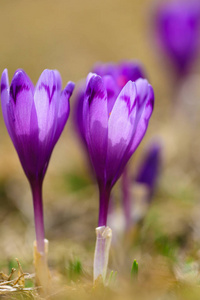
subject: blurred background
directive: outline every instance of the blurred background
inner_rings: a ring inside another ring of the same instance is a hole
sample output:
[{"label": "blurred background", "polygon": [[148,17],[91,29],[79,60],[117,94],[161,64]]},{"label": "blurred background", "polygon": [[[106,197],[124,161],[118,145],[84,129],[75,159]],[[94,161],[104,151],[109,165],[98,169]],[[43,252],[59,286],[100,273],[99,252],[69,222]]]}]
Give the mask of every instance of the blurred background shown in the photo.
[{"label": "blurred background", "polygon": [[[100,1],[60,0],[14,0],[0,1],[0,25],[1,31],[0,64],[1,73],[7,67],[10,81],[17,68],[23,68],[35,85],[43,69],[58,69],[63,79],[63,88],[68,81],[78,82],[85,78],[96,62],[118,62],[122,60],[137,60],[141,62],[155,93],[155,108],[145,137],[130,162],[129,173],[134,175],[147,145],[154,136],[162,141],[162,168],[154,198],[142,222],[134,228],[122,252],[120,239],[114,248],[110,263],[111,268],[125,274],[134,258],[153,265],[151,257],[161,258],[162,266],[166,264],[165,257],[175,259],[180,256],[198,258],[200,206],[199,201],[200,157],[199,153],[200,95],[200,60],[198,55],[187,74],[182,80],[178,80],[173,63],[159,48],[154,27],[158,2],[147,0],[140,1],[132,0],[104,0]],[[44,212],[46,235],[50,242],[49,256],[50,266],[54,272],[65,275],[70,261],[79,256],[86,272],[92,273],[93,254],[98,214],[98,195],[95,182],[92,178],[86,155],[73,126],[73,113],[74,97],[71,97],[71,114],[64,131],[54,150],[44,182]],[[10,261],[17,256],[27,271],[33,271],[32,260],[32,244],[35,237],[33,218],[32,201],[29,186],[1,116],[0,122],[0,268],[6,270]],[[116,203],[120,203],[120,182],[112,189]],[[164,266],[162,271],[167,273],[170,268]],[[148,267],[144,268],[148,273]]]}]

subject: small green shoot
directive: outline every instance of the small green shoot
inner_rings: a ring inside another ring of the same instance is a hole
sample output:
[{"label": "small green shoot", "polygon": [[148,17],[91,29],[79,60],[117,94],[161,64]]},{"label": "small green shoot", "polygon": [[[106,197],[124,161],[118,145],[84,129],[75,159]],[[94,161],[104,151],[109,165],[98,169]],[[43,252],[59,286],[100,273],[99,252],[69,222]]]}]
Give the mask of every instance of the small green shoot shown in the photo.
[{"label": "small green shoot", "polygon": [[81,261],[78,259],[73,259],[75,260],[70,260],[69,263],[68,272],[69,278],[74,280],[78,278],[82,273],[83,271]]},{"label": "small green shoot", "polygon": [[113,272],[115,271],[112,270],[109,275],[108,280],[108,286],[111,286],[109,285],[115,284],[117,275],[117,271]]},{"label": "small green shoot", "polygon": [[138,275],[138,263],[135,258],[132,265],[131,273],[131,277],[135,279],[137,279]]}]

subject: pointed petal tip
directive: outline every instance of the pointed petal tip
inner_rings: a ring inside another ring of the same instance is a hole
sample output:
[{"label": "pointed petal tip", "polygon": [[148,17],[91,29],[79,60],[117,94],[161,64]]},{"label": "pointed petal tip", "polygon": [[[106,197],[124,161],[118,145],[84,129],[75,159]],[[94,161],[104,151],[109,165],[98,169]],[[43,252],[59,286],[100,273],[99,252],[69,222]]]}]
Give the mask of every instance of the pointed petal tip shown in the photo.
[{"label": "pointed petal tip", "polygon": [[61,76],[59,71],[56,69],[44,69],[41,74],[44,74],[42,73],[47,74],[53,73],[53,75],[54,73],[56,77],[57,75],[60,76]]},{"label": "pointed petal tip", "polygon": [[151,116],[153,112],[154,106],[154,93],[153,89],[151,85],[149,85],[148,88],[148,94],[147,98],[145,102],[146,102],[145,107],[145,119],[149,122]]},{"label": "pointed petal tip", "polygon": [[38,82],[46,81],[50,80],[50,78],[54,79],[55,77],[57,80],[57,74],[59,78],[60,74],[57,70],[45,69],[44,69],[41,74],[39,78]]},{"label": "pointed petal tip", "polygon": [[135,82],[136,84],[137,93],[138,97],[138,101],[139,107],[143,107],[143,105],[148,105],[152,104],[153,107],[154,99],[154,92],[152,87],[149,83],[148,80],[140,78]]},{"label": "pointed petal tip", "polygon": [[9,84],[8,71],[7,69],[4,69],[3,73],[2,71],[1,82],[1,93],[2,93],[4,89],[8,89],[9,88]]},{"label": "pointed petal tip", "polygon": [[75,87],[75,83],[71,81],[69,81],[67,85],[71,91],[71,93],[72,93]]},{"label": "pointed petal tip", "polygon": [[[57,97],[57,93],[59,93],[60,95],[62,84],[62,80],[60,74],[57,70],[53,70],[45,69],[41,74],[37,82],[34,92],[34,101],[39,103],[40,101],[40,99],[46,99],[43,101],[47,101],[48,103],[55,102]],[[39,110],[39,105],[38,108]]]},{"label": "pointed petal tip", "polygon": [[153,101],[155,97],[153,87],[152,88],[151,84],[148,84],[150,94],[153,99]]},{"label": "pointed petal tip", "polygon": [[49,82],[48,83],[52,81],[53,83],[51,84],[56,84],[56,86],[57,90],[61,90],[62,86],[62,79],[59,71],[55,69],[54,70],[50,69],[44,69],[41,74],[38,81],[37,85],[42,82],[47,82],[45,83]]},{"label": "pointed petal tip", "polygon": [[26,73],[23,69],[17,69],[14,74],[12,79],[11,86],[13,81],[14,82],[16,81],[22,83],[20,82],[26,81],[27,83],[27,81],[32,83],[30,79]]},{"label": "pointed petal tip", "polygon": [[125,85],[122,90],[122,91],[126,92],[127,91],[131,97],[132,96],[134,96],[132,95],[136,96],[136,90],[137,90],[135,82],[134,82],[130,80],[125,84]]},{"label": "pointed petal tip", "polygon": [[56,70],[53,70],[56,80],[57,86],[57,90],[61,90],[62,88],[62,79],[59,71],[55,69]]},{"label": "pointed petal tip", "polygon": [[15,103],[18,96],[18,94],[25,90],[26,94],[29,90],[32,91],[32,95],[34,91],[34,86],[32,82],[24,70],[20,69],[17,69],[12,79],[10,87],[10,95],[12,99],[13,99]]},{"label": "pointed petal tip", "polygon": [[136,99],[136,84],[130,80],[125,84],[125,85],[121,91],[118,97],[120,97],[120,99],[125,101],[126,102],[129,109],[129,112],[131,112],[136,103],[135,101]]},{"label": "pointed petal tip", "polygon": [[88,76],[86,77],[98,76],[95,72],[89,72]]},{"label": "pointed petal tip", "polygon": [[89,105],[90,105],[93,100],[96,99],[107,100],[107,93],[105,85],[101,76],[95,74],[89,73],[92,74],[92,75],[87,83],[85,94],[86,98],[87,97]]},{"label": "pointed petal tip", "polygon": [[13,76],[13,79],[16,78],[22,77],[26,77],[27,79],[28,76],[24,70],[19,68],[19,69],[16,70]]},{"label": "pointed petal tip", "polygon": [[136,85],[134,84],[136,83],[130,80],[125,84],[125,86],[123,88],[126,86],[126,87],[133,88],[134,86],[134,89]]},{"label": "pointed petal tip", "polygon": [[48,78],[52,77],[50,76],[55,76],[56,78],[60,76],[60,73],[56,70],[48,69],[44,69],[41,74],[38,81],[41,79]]},{"label": "pointed petal tip", "polygon": [[99,77],[101,77],[95,73],[90,72],[87,76],[86,81],[86,87],[88,85],[92,78]]},{"label": "pointed petal tip", "polygon": [[45,73],[49,73],[52,72],[57,70],[45,69],[44,69],[41,74]]},{"label": "pointed petal tip", "polygon": [[92,89],[93,88],[98,84],[100,84],[100,83],[104,85],[103,80],[104,79],[100,76],[94,73],[89,73],[87,77],[87,88],[89,85]]},{"label": "pointed petal tip", "polygon": [[148,99],[148,103],[149,101],[154,109],[155,96],[154,91],[151,85],[149,84],[148,86],[149,90]]},{"label": "pointed petal tip", "polygon": [[143,78],[140,78],[135,81],[138,91],[139,90],[145,90],[143,91],[147,90],[148,86],[150,85],[147,79]]},{"label": "pointed petal tip", "polygon": [[2,73],[2,77],[5,73],[5,75],[8,75],[8,70],[9,69],[5,68]]},{"label": "pointed petal tip", "polygon": [[68,94],[70,98],[73,92],[75,87],[75,83],[70,81],[67,83],[67,85],[64,90],[64,95],[66,96]]}]

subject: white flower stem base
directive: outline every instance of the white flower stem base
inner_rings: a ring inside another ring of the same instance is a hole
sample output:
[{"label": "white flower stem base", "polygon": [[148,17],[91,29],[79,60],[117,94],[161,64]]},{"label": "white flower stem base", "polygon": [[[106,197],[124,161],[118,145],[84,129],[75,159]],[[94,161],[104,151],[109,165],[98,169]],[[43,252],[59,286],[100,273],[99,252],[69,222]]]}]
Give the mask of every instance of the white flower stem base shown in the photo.
[{"label": "white flower stem base", "polygon": [[35,274],[35,278],[36,286],[41,287],[41,291],[45,293],[47,293],[48,289],[49,289],[50,277],[50,273],[48,267],[48,261],[47,263],[48,257],[48,245],[49,243],[47,239],[45,239],[44,242],[45,247],[45,251],[43,252],[39,252],[37,248],[37,243],[38,242],[34,241],[34,258]]},{"label": "white flower stem base", "polygon": [[112,234],[112,230],[107,226],[101,226],[96,228],[96,242],[94,258],[93,277],[94,283],[100,279],[101,280],[105,283],[106,276],[108,263],[110,246],[111,244]]}]

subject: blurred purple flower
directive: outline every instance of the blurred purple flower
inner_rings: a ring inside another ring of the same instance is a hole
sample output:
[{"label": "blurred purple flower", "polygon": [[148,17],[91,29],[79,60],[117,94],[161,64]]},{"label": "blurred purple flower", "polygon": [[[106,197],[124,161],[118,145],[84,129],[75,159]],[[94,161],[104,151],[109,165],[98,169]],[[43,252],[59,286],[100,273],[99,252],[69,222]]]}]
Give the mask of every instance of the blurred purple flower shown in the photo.
[{"label": "blurred purple flower", "polygon": [[44,226],[43,217],[42,194],[42,184],[48,165],[52,151],[62,132],[69,116],[69,100],[74,88],[74,83],[69,82],[63,91],[60,90],[62,84],[60,75],[58,71],[48,70],[44,70],[39,79],[35,88],[30,79],[23,70],[17,70],[13,77],[10,87],[7,70],[5,69],[2,74],[1,83],[1,103],[4,120],[8,131],[19,157],[22,166],[31,186],[33,197],[35,223],[38,251],[44,251]]},{"label": "blurred purple flower", "polygon": [[162,152],[162,146],[160,142],[158,141],[153,141],[148,147],[144,156],[141,164],[134,180],[135,182],[146,185],[148,189],[148,202],[150,202],[154,193],[159,176],[161,170],[162,158],[161,156]]},{"label": "blurred purple flower", "polygon": [[108,206],[111,189],[122,173],[126,164],[140,143],[147,129],[149,120],[153,110],[154,102],[154,95],[152,87],[147,80],[139,79],[135,82],[129,81],[119,93],[116,81],[110,76],[100,76],[90,73],[87,78],[85,91],[82,108],[83,129],[84,135],[91,161],[95,171],[100,193],[99,226],[106,225],[107,219]]},{"label": "blurred purple flower", "polygon": [[104,76],[108,75],[112,76],[112,77],[118,86],[120,91],[129,80],[133,81],[133,82],[140,78],[146,78],[146,76],[142,66],[139,62],[135,61],[130,61],[126,60],[128,61],[122,61],[122,62],[118,64],[110,63],[97,63],[94,67],[92,71],[92,72],[97,74],[101,76],[101,77]]},{"label": "blurred purple flower", "polygon": [[[146,204],[146,208],[150,204],[156,188],[160,173],[161,169],[162,159],[162,143],[158,140],[154,140],[148,146],[143,157],[136,174],[133,178],[127,173],[127,166],[123,172],[122,181],[122,195],[123,193],[122,201],[122,205],[124,214],[125,224],[126,229],[129,230],[132,225],[137,221],[141,219],[141,216],[135,215],[134,206],[134,198],[131,194],[131,187],[133,186],[133,182],[141,184],[144,188],[144,200]],[[135,184],[134,187],[135,189]]]},{"label": "blurred purple flower", "polygon": [[195,0],[187,1],[177,0],[172,2],[163,2],[157,7],[154,18],[154,22],[157,40],[158,44],[174,65],[177,72],[179,76],[185,74],[188,70],[191,65],[195,60],[200,49],[200,6],[200,2]]}]

